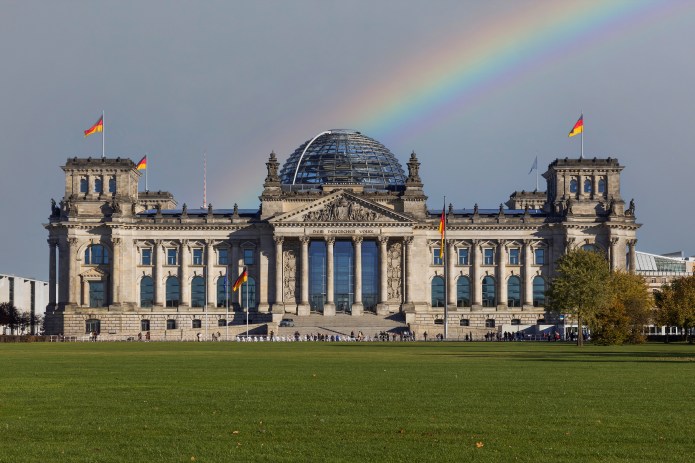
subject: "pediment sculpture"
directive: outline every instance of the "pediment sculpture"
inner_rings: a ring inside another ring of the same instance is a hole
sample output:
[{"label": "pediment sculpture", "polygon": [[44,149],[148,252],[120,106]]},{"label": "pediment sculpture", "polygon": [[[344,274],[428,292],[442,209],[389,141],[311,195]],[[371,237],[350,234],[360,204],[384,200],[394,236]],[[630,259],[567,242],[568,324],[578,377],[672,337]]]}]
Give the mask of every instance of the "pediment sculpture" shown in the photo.
[{"label": "pediment sculpture", "polygon": [[322,209],[314,210],[307,213],[303,216],[303,220],[313,222],[324,222],[347,221],[367,222],[376,220],[379,215],[377,212],[367,208],[353,201],[348,201],[345,197],[341,197],[326,206]]}]

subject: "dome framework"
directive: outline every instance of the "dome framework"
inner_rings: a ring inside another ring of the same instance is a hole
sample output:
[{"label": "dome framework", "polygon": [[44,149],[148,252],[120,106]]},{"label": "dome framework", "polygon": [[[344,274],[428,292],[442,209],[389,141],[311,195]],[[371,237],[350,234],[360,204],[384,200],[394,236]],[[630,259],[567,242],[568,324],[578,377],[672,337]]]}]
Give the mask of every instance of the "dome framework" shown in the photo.
[{"label": "dome framework", "polygon": [[381,143],[354,130],[331,130],[322,133],[298,147],[285,163],[281,171],[281,181],[283,185],[357,184],[384,189],[401,189],[405,184],[406,178],[403,168],[395,156]]}]

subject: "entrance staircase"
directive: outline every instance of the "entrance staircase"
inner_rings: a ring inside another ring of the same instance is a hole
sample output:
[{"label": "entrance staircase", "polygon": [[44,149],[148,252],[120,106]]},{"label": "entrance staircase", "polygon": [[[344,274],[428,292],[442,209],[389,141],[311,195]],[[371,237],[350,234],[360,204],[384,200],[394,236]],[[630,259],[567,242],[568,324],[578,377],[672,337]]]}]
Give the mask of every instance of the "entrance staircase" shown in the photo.
[{"label": "entrance staircase", "polygon": [[[318,334],[348,336],[353,332],[357,336],[360,330],[365,337],[374,337],[383,331],[392,334],[398,334],[407,330],[404,314],[393,314],[384,316],[366,313],[361,316],[354,317],[346,314],[337,314],[333,316],[326,316],[314,314],[306,316],[286,315],[285,319],[293,319],[294,327],[282,327],[276,326],[275,333],[279,336],[292,336],[298,331],[301,337],[310,334]],[[273,328],[268,324],[269,331]]]}]

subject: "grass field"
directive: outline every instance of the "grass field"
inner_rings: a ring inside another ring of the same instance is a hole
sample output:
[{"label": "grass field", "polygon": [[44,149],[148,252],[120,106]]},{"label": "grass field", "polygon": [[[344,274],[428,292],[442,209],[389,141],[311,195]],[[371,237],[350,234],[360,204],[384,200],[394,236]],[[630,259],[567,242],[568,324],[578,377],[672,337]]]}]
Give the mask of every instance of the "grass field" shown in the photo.
[{"label": "grass field", "polygon": [[693,461],[695,448],[695,346],[682,344],[579,348],[559,343],[110,343],[55,344],[0,344],[0,462],[92,461],[96,462],[349,461],[495,461],[571,462],[602,461]]}]

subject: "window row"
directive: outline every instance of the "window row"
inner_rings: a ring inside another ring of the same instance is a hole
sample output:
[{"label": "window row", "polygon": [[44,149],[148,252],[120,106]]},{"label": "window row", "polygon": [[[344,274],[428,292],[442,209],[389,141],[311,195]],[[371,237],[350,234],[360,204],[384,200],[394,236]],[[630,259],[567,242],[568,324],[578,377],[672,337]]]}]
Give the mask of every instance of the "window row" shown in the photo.
[{"label": "window row", "polygon": [[[102,194],[100,193],[104,193],[104,184],[106,180],[108,188],[108,193],[116,194],[116,176],[110,176],[105,179],[103,176],[87,177],[89,176],[83,176],[80,178],[80,182],[79,189],[80,193],[88,193],[92,192]],[[90,178],[92,181],[92,191],[90,191]]]},{"label": "window row", "polygon": [[[166,261],[166,265],[178,265],[180,261],[180,253],[178,248],[165,248]],[[154,262],[152,248],[140,248],[140,264],[144,266],[151,266]],[[217,248],[217,265],[228,265],[231,263],[229,249],[223,248]],[[204,265],[204,248],[192,248],[192,265]],[[243,265],[253,265],[255,262],[255,249],[243,249]]]},{"label": "window row", "polygon": [[[513,265],[521,265],[521,248],[510,248],[508,254],[508,264]],[[483,248],[482,252],[483,256],[483,265],[494,265],[495,261],[495,248]],[[457,258],[458,265],[470,265],[470,254],[468,248],[461,248],[463,249],[458,249]],[[546,263],[545,252],[545,248],[536,248],[533,253],[534,263],[536,265],[543,265]],[[434,248],[432,253],[433,257],[433,265],[439,266],[443,265],[443,259],[440,254],[441,248],[439,247]]]},{"label": "window row", "polygon": [[[166,307],[176,307],[180,305],[181,297],[181,288],[179,278],[175,276],[171,276],[167,278],[165,286],[165,303]],[[217,307],[228,307],[233,299],[232,284],[229,279],[223,276],[217,280],[216,287],[216,293]],[[206,294],[205,281],[202,276],[195,276],[191,282],[191,307],[204,307],[207,299]],[[154,304],[154,283],[152,277],[146,276],[140,280],[140,307],[152,307]],[[247,281],[241,285],[241,308],[256,307],[256,286],[254,278],[248,277]]]},{"label": "window row", "polygon": [[[85,333],[90,334],[95,333],[100,335],[101,329],[100,324],[101,320],[97,319],[89,319],[85,321]],[[176,319],[166,319],[166,330],[172,330],[182,328],[178,320]],[[152,324],[150,319],[142,319],[140,322],[140,331],[145,332],[151,331]],[[203,328],[203,321],[200,319],[192,319],[190,328],[195,329]],[[232,322],[225,319],[218,319],[216,327],[225,327],[229,324],[231,327]]]},{"label": "window row", "polygon": [[[108,248],[100,244],[95,244],[87,247],[84,254],[84,263],[87,265],[101,265],[109,263],[109,252]],[[140,264],[144,266],[149,266],[153,265],[153,248],[140,248]],[[179,249],[175,248],[168,248],[165,250],[166,260],[166,265],[177,265],[180,263],[179,254]],[[204,248],[192,248],[192,265],[204,265]],[[229,256],[229,250],[224,248],[219,248],[217,254],[217,265],[229,265],[230,261]],[[255,262],[255,254],[254,249],[243,249],[243,261],[244,265],[253,265]]]},{"label": "window row", "polygon": [[[482,281],[482,305],[485,307],[495,307],[498,305],[497,296],[497,283],[495,278],[491,276],[485,276]],[[456,303],[457,307],[469,307],[472,305],[471,298],[471,283],[468,277],[462,276],[457,279],[456,286]],[[522,299],[521,300],[522,282],[518,276],[510,276],[507,281],[507,299],[506,303],[508,307],[521,307]],[[437,276],[432,279],[431,286],[431,301],[432,307],[444,307],[445,301],[445,283],[443,277]],[[540,307],[545,306],[545,281],[543,277],[537,276],[532,280],[533,292],[533,306]]]},{"label": "window row", "polygon": [[[594,191],[594,183],[591,177],[587,177],[582,180],[582,179],[578,177],[572,177],[569,185],[571,193],[578,193],[580,182],[582,182],[582,188],[583,192],[589,194]],[[601,194],[605,194],[607,185],[605,177],[600,177],[595,188],[597,192]]]}]

